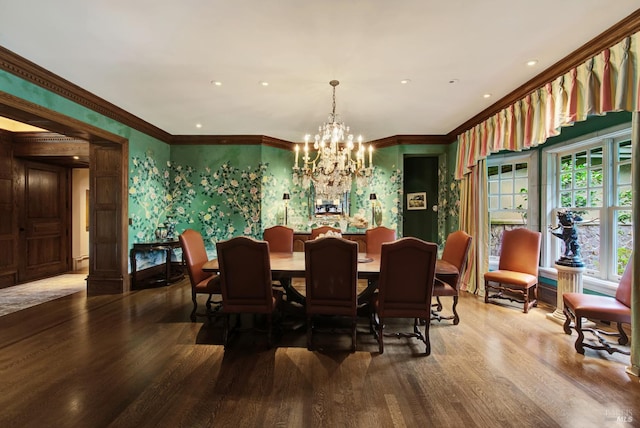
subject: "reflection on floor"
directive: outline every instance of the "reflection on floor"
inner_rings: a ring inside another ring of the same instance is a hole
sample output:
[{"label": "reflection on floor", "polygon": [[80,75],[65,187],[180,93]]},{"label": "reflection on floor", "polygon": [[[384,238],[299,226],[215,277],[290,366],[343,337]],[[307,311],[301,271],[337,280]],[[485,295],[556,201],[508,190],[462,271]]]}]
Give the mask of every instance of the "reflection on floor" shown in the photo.
[{"label": "reflection on floor", "polygon": [[0,289],[0,316],[5,315],[74,293],[86,291],[86,282],[87,272],[70,273],[10,287]]}]

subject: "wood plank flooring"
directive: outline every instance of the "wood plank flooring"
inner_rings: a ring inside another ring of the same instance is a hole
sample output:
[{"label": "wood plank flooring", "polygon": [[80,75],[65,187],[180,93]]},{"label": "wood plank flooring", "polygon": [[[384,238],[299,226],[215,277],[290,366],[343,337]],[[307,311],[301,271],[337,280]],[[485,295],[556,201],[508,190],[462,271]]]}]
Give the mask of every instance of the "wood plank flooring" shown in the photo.
[{"label": "wood plank flooring", "polygon": [[[0,427],[259,427],[270,426],[293,427],[586,427],[639,426],[640,417],[640,383],[624,372],[630,358],[587,349],[585,357],[574,352],[575,335],[565,336],[561,326],[544,317],[552,308],[538,308],[525,315],[518,308],[484,304],[480,298],[463,294],[459,303],[460,324],[431,322],[432,355],[424,357],[416,340],[385,338],[385,354],[379,355],[365,317],[359,323],[357,352],[349,353],[349,335],[317,334],[319,351],[309,352],[305,346],[304,329],[291,330],[296,321],[287,316],[283,321],[286,328],[274,349],[267,349],[265,332],[240,332],[225,352],[221,344],[221,323],[189,322],[191,303],[188,283],[184,281],[167,287],[141,290],[125,295],[87,297],[84,291],[0,318]],[[409,321],[389,323],[389,329],[411,327]],[[617,422],[618,416],[632,416],[632,423]]]}]

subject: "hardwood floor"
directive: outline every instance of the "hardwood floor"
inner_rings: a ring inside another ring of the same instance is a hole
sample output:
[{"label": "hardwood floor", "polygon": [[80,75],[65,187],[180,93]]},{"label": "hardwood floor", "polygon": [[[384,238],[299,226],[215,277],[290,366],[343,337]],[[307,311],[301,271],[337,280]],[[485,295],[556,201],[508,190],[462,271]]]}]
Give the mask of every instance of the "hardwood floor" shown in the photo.
[{"label": "hardwood floor", "polygon": [[[125,295],[87,297],[85,291],[0,318],[0,426],[5,427],[209,427],[213,426],[360,427],[491,427],[496,426],[575,427],[637,426],[640,415],[640,384],[624,372],[630,358],[587,349],[585,357],[574,352],[574,336],[564,335],[562,326],[544,318],[551,308],[536,308],[526,315],[519,309],[485,304],[471,294],[460,297],[460,324],[431,322],[431,356],[422,356],[423,347],[416,340],[385,338],[385,354],[379,355],[365,318],[359,324],[357,353],[348,353],[349,336],[318,335],[319,345],[327,349],[310,353],[305,346],[304,329],[284,331],[276,348],[267,349],[265,333],[240,332],[226,352],[221,345],[221,323],[189,323],[190,291],[186,280],[168,287],[142,290]],[[632,416],[633,423],[615,422],[618,416]],[[285,326],[292,327],[291,318],[284,318]]]}]

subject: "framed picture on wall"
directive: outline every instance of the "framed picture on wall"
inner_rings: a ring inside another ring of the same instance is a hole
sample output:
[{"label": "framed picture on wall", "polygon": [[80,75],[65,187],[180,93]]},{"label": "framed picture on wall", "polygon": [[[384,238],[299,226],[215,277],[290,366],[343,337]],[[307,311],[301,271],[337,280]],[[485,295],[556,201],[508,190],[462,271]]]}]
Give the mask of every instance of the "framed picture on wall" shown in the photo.
[{"label": "framed picture on wall", "polygon": [[426,210],[426,192],[418,192],[414,193],[407,193],[407,210]]}]

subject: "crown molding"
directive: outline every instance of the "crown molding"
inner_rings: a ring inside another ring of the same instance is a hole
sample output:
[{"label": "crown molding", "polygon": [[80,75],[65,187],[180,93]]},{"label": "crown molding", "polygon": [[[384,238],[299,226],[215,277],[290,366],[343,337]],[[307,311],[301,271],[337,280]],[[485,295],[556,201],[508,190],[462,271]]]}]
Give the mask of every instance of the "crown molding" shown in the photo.
[{"label": "crown molding", "polygon": [[442,144],[447,145],[451,143],[451,142],[446,135],[398,135],[389,137],[381,139],[375,140],[368,142],[371,144],[377,149],[401,145],[438,145]]},{"label": "crown molding", "polygon": [[293,143],[275,138],[261,135],[174,135],[171,139],[171,145],[262,145],[289,150],[293,149]]},{"label": "crown molding", "polygon": [[170,134],[130,113],[49,71],[5,48],[0,45],[0,69],[4,70],[19,77],[87,108],[164,142],[168,143],[171,138]]},{"label": "crown molding", "polygon": [[552,81],[607,49],[640,30],[640,8],[627,17],[585,44],[532,79],[522,85],[481,112],[471,118],[447,134],[451,142],[457,140],[457,136],[483,122],[507,107],[522,99],[539,88]]}]

